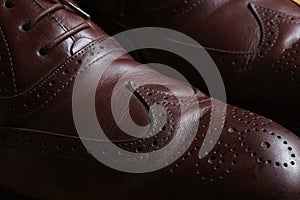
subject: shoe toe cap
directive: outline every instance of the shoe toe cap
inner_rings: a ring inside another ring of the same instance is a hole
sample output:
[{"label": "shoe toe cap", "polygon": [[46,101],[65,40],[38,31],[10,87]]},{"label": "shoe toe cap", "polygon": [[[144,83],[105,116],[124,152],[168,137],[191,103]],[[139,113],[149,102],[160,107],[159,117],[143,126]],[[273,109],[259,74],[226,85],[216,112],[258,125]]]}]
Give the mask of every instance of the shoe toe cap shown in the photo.
[{"label": "shoe toe cap", "polygon": [[228,105],[224,128],[217,143],[205,158],[200,158],[199,153],[209,133],[208,126],[212,122],[211,113],[207,112],[201,119],[197,135],[189,150],[181,158],[171,165],[168,169],[174,176],[178,180],[189,183],[190,191],[189,195],[193,197],[199,195],[199,188],[201,188],[201,195],[213,199],[223,199],[223,197],[234,199],[273,199],[292,200],[300,198],[300,140],[297,136],[273,121],[245,110]]},{"label": "shoe toe cap", "polygon": [[239,187],[241,193],[252,193],[254,197],[284,199],[295,199],[300,197],[300,139],[289,131],[271,120],[265,118],[245,110],[228,106],[227,111],[227,118],[223,132],[217,145],[206,159],[206,161],[211,166],[215,173],[220,173],[219,178]]}]

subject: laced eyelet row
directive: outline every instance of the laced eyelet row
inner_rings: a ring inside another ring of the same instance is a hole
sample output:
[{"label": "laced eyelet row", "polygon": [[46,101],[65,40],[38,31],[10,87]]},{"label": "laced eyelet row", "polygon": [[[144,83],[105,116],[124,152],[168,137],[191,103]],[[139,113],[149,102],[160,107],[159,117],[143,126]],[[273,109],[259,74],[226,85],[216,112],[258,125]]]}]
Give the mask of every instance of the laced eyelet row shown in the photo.
[{"label": "laced eyelet row", "polygon": [[[83,11],[78,7],[71,2],[64,0],[59,0],[58,2],[38,15],[35,19],[30,20],[21,25],[20,29],[24,32],[27,32],[33,29],[36,24],[37,24],[46,17],[55,12],[59,10],[66,9],[66,5],[67,6],[72,9],[77,13],[81,15],[86,18],[89,18],[89,15]],[[84,30],[85,29],[90,28],[90,26],[85,20],[85,22],[76,27],[74,27],[62,34],[56,38],[50,43],[46,45],[43,47],[38,51],[39,55],[43,56],[48,55],[52,48],[53,48],[63,41],[76,34]],[[16,5],[19,0],[7,0],[4,4],[5,8],[11,9]]]}]

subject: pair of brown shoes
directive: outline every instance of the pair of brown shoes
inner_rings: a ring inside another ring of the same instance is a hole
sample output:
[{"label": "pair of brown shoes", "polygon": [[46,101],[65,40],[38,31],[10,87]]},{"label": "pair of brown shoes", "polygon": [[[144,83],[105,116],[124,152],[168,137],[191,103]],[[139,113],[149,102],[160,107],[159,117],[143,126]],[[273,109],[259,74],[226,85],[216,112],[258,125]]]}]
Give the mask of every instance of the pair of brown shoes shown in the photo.
[{"label": "pair of brown shoes", "polygon": [[[88,15],[73,2],[59,0],[0,0],[0,114],[0,186],[19,194],[37,199],[215,199],[271,199],[294,200],[300,199],[300,139],[291,132],[270,120],[248,111],[228,105],[208,97],[199,90],[183,82],[165,76],[133,60],[118,44],[89,19]],[[187,0],[163,2],[143,1],[103,1],[97,2],[103,16],[108,15],[113,22],[130,27],[150,25],[164,26],[187,33],[205,46],[217,64],[224,78],[230,100],[257,106],[268,107],[294,117],[297,113],[297,67],[293,74],[288,72],[297,62],[297,5],[284,1],[201,1]],[[183,64],[181,73],[190,75],[190,66]],[[201,86],[198,76],[194,76],[192,83]],[[153,52],[145,53],[150,57],[157,57]],[[172,57],[159,55],[168,61]],[[173,67],[180,69],[177,65],[182,62],[175,62]]]}]

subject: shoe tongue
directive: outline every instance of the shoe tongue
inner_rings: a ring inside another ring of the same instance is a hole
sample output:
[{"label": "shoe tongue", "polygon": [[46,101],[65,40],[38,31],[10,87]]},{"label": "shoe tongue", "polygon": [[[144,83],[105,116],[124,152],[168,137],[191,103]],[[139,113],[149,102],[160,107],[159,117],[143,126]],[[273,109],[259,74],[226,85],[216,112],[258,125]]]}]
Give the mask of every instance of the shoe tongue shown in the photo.
[{"label": "shoe tongue", "polygon": [[90,17],[90,15],[86,13],[86,12],[81,9],[77,3],[71,0],[41,0],[44,1],[47,3],[49,3],[53,4],[53,3],[65,5],[67,9],[74,11],[75,13],[81,16],[86,19],[89,19]]},{"label": "shoe tongue", "polygon": [[[82,10],[77,4],[70,0],[40,0],[39,2],[40,6],[46,9],[49,7],[53,6],[53,4],[59,3],[63,5],[65,5],[66,9],[62,9],[55,12],[50,15],[58,22],[61,29],[66,31],[78,26],[87,21],[90,17],[87,13]],[[104,32],[98,28],[97,29],[92,31],[88,31],[88,32],[84,30],[82,32],[78,33],[72,37],[72,38],[74,42],[75,43],[71,44],[70,51],[71,55],[75,54],[76,53],[84,47],[93,41],[98,39]],[[94,26],[94,24],[90,22],[89,21],[90,27]]]}]

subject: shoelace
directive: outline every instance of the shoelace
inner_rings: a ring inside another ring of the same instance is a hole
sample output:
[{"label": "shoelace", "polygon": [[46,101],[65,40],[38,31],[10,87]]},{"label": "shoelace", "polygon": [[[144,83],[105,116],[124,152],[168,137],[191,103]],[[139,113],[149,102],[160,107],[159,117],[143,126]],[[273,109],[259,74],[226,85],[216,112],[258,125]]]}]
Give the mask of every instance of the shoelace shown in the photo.
[{"label": "shoelace", "polygon": [[[32,30],[36,24],[37,24],[43,19],[53,13],[57,11],[62,9],[66,9],[66,6],[70,8],[82,16],[87,19],[91,17],[90,16],[73,3],[69,1],[63,0],[57,0],[55,4],[42,12],[35,18],[30,21],[23,24],[22,29],[26,32]],[[85,29],[90,28],[90,26],[85,20],[85,22],[67,31],[56,38],[51,42],[44,46],[38,52],[42,55],[47,55],[51,50],[52,49],[63,41],[76,34],[84,30]],[[12,8],[16,5],[19,0],[7,0],[5,4],[6,8]]]}]

